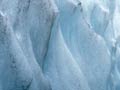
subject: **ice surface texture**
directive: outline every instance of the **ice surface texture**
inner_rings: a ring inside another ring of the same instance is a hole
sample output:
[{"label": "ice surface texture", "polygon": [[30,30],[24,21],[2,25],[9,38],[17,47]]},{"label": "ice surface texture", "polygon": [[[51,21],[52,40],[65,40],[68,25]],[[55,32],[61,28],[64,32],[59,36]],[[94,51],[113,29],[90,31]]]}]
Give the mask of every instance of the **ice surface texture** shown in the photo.
[{"label": "ice surface texture", "polygon": [[120,0],[11,0],[0,0],[0,90],[120,90],[120,29]]}]

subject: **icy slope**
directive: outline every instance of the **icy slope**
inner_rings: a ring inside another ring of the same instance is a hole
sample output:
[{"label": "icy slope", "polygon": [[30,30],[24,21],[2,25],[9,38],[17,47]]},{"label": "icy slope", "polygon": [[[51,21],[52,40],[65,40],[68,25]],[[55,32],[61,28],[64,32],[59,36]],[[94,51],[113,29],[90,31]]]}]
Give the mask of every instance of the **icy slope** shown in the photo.
[{"label": "icy slope", "polygon": [[[106,90],[107,86],[107,77],[109,76],[110,68],[110,57],[109,52],[107,48],[103,39],[98,35],[93,32],[88,24],[84,18],[82,9],[81,2],[74,2],[67,0],[66,1],[59,3],[61,1],[57,1],[58,7],[61,10],[60,13],[59,17],[60,21],[60,25],[63,36],[68,48],[73,56],[74,59],[79,66],[79,67],[86,78],[86,79],[88,83],[90,89],[91,87],[91,90]],[[57,60],[59,60],[59,56],[60,58],[64,57],[59,54],[60,56],[56,55],[58,56]],[[59,53],[61,50],[60,48],[60,50],[58,49]],[[59,46],[57,45],[56,45],[57,47]],[[52,53],[53,52],[49,53],[52,54]],[[54,46],[55,48],[55,43]],[[61,53],[62,54],[65,52]],[[54,55],[56,56],[55,53]],[[101,76],[102,73],[102,78]],[[58,89],[53,89],[56,90]],[[57,36],[59,36],[58,34]],[[57,41],[59,41],[58,39]],[[56,72],[55,70],[54,72]],[[63,77],[65,77],[64,75]],[[67,90],[66,88],[65,90]],[[77,90],[76,88],[75,90]],[[72,69],[72,66],[71,67]]]},{"label": "icy slope", "polygon": [[53,27],[50,41],[48,53],[46,57],[45,66],[44,70],[46,75],[50,80],[50,82],[53,88],[51,89],[56,90],[80,90],[78,89],[85,90],[90,90],[86,81],[86,79],[80,69],[78,65],[74,59],[72,55],[67,47],[65,42],[64,41],[59,25],[57,21],[56,21],[54,26]]},{"label": "icy slope", "polygon": [[0,0],[0,90],[120,90],[120,29],[120,21],[119,23],[120,15],[120,7],[119,0],[11,0]]},{"label": "icy slope", "polygon": [[[1,14],[1,25],[0,32],[4,34],[4,32],[2,31],[9,31],[12,36],[9,36],[9,33],[4,35],[5,36],[0,35],[1,37],[1,55],[3,56],[0,56],[2,63],[4,60],[4,64],[0,64],[1,68],[0,67],[1,70],[0,71],[2,71],[0,75],[1,77],[1,81],[0,79],[2,90],[41,90],[39,89],[46,90],[51,90],[51,89],[50,85],[45,77],[42,72],[42,67],[43,63],[42,63],[44,59],[46,50],[47,50],[48,42],[51,30],[52,22],[54,21],[54,17],[55,11],[52,7],[52,3],[44,0],[43,1],[35,0],[30,2],[29,0],[22,0],[24,1],[19,0],[12,2],[8,0],[3,0],[5,1],[1,1],[1,10],[4,14],[4,18]],[[3,28],[4,20],[2,19],[7,19],[6,23],[5,21],[5,25]],[[4,43],[2,46],[2,41],[6,41],[6,40],[10,42]],[[15,62],[15,65],[12,66],[15,67],[15,71],[13,67],[9,67]],[[10,30],[6,30],[12,27],[12,32],[10,32],[11,28]],[[39,13],[39,8],[41,8],[43,9]],[[10,51],[4,51],[4,47],[7,50],[8,50]],[[11,58],[6,56],[10,55],[9,54],[10,52]],[[9,38],[5,40],[3,39],[7,37]],[[41,6],[44,6],[42,5],[46,5],[42,8]],[[11,61],[13,57],[14,61]],[[8,48],[7,46],[5,45],[10,46]],[[2,55],[2,53],[4,54],[6,55]],[[31,12],[35,11],[34,12],[34,13]],[[38,19],[42,18],[41,19],[41,20]],[[41,22],[45,21],[44,22],[44,23]],[[5,73],[5,74],[3,73],[4,71]],[[35,54],[34,52],[35,49]],[[8,6],[7,4],[8,2]],[[33,32],[34,30],[34,34]],[[17,49],[18,47],[18,51]],[[38,55],[39,53],[39,57]],[[17,70],[16,68],[17,66]],[[15,73],[15,77],[14,75]]]}]

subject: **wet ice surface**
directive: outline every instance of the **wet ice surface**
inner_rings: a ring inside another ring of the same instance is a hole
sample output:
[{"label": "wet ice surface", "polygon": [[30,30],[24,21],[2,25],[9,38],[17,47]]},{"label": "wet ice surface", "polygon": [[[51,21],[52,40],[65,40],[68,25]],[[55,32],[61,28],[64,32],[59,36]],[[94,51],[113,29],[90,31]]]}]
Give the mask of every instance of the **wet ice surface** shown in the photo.
[{"label": "wet ice surface", "polygon": [[0,90],[120,90],[120,29],[119,31],[120,25],[120,5],[119,0],[11,0],[0,0]]}]

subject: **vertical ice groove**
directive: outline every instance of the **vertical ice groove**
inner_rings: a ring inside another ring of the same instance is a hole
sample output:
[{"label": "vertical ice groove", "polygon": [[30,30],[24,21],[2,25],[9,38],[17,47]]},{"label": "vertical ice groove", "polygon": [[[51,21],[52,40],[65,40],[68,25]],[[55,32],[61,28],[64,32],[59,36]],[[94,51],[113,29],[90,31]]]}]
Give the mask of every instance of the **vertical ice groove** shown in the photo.
[{"label": "vertical ice groove", "polygon": [[[90,89],[84,76],[78,65],[72,56],[66,45],[64,41],[64,39],[62,35],[58,20],[57,19],[54,25],[52,30],[52,34],[50,40],[48,53],[45,61],[45,65],[44,70],[46,75],[49,79],[51,83],[51,85],[53,90],[76,90],[80,89],[85,90],[90,90]],[[53,62],[50,61],[52,60]],[[50,65],[49,67],[47,66]]]},{"label": "vertical ice groove", "polygon": [[32,79],[32,74],[30,68],[22,51],[16,39],[12,29],[9,25],[6,20],[6,17],[1,14],[0,15],[0,37],[1,35],[0,39],[1,47],[0,51],[1,50],[3,51],[0,55],[1,60],[3,60],[2,63],[3,64],[0,69],[1,69],[0,75],[0,79],[2,83],[3,87],[3,90],[14,89],[19,90],[23,90],[25,88],[30,88],[27,86],[31,85]]}]

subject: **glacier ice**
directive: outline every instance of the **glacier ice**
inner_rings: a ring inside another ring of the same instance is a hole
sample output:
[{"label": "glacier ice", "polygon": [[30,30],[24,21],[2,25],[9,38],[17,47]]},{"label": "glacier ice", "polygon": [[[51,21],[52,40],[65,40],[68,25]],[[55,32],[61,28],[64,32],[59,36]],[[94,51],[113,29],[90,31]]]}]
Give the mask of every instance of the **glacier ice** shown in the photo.
[{"label": "glacier ice", "polygon": [[120,29],[119,31],[120,25],[120,0],[11,0],[0,0],[0,90],[120,90]]}]

